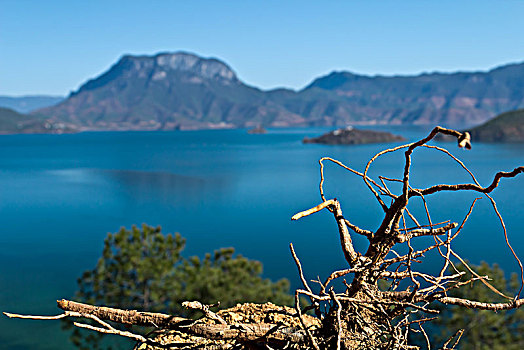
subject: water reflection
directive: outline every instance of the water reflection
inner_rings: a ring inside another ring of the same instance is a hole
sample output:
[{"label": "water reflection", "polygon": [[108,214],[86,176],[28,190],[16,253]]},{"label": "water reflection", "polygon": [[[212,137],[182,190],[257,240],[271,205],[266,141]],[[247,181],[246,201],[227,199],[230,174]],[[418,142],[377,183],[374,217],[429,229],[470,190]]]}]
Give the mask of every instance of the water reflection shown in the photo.
[{"label": "water reflection", "polygon": [[124,170],[117,169],[113,170],[97,170],[96,173],[103,176],[115,186],[119,188],[132,198],[136,200],[145,200],[154,198],[163,202],[169,202],[173,203],[182,199],[186,201],[192,201],[207,195],[219,196],[224,193],[231,184],[224,178],[209,178],[181,175],[163,171],[154,171]]}]

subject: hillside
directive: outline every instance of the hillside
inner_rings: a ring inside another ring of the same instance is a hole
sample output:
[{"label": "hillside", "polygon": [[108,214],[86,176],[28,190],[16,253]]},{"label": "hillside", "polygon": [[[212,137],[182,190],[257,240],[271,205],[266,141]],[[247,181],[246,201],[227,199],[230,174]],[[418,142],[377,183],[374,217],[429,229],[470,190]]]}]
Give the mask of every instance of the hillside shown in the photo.
[{"label": "hillside", "polygon": [[306,98],[309,103],[283,102],[290,110],[303,116],[316,124],[328,124],[334,120],[339,126],[356,122],[372,124],[433,124],[466,126],[479,124],[505,111],[524,107],[524,64],[515,64],[494,69],[488,72],[456,73],[451,74],[435,73],[416,76],[367,76],[344,72],[335,72],[315,80],[300,93],[302,99]]},{"label": "hillside", "polygon": [[204,58],[184,52],[158,54],[153,56],[124,56],[105,73],[87,82],[60,104],[39,110],[33,113],[81,130],[156,130],[253,127],[259,125],[269,127],[370,125],[379,124],[435,124],[465,127],[482,123],[502,112],[524,107],[524,63],[504,66],[486,72],[434,73],[415,76],[367,76],[344,72],[334,72],[316,80],[300,91],[281,89],[265,91],[244,84],[227,64],[212,58]]},{"label": "hillside", "polygon": [[44,127],[43,121],[36,118],[19,113],[11,109],[0,107],[0,133],[3,134],[15,133],[38,132],[42,131]]},{"label": "hillside", "polygon": [[20,96],[16,97],[10,96],[0,96],[0,107],[8,108],[20,113],[27,113],[32,111],[38,109],[46,107],[51,106],[58,103],[64,99],[64,97],[54,96],[35,95],[33,96]]},{"label": "hillside", "polygon": [[22,114],[8,108],[0,107],[0,134],[36,133],[55,133],[74,132],[75,130],[60,123],[55,123],[38,117]]},{"label": "hillside", "polygon": [[524,109],[504,113],[489,121],[469,131],[473,141],[488,142],[524,142]]}]

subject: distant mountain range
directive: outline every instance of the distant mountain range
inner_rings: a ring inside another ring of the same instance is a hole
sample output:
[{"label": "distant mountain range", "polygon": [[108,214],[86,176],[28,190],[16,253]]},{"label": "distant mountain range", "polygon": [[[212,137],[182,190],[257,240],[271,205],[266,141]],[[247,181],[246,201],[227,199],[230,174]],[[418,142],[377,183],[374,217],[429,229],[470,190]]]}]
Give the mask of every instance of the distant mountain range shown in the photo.
[{"label": "distant mountain range", "polygon": [[433,73],[414,76],[367,76],[344,72],[335,72],[316,79],[302,90],[279,89],[264,91],[243,83],[229,66],[220,60],[200,57],[190,53],[178,52],[174,53],[162,53],[152,56],[124,56],[106,72],[84,84],[64,100],[55,105],[32,112],[33,116],[44,119],[53,125],[60,124],[70,129],[83,130],[157,130],[253,127],[259,125],[270,127],[365,125],[384,124],[436,124],[466,127],[484,122],[502,112],[524,107],[524,63],[507,65],[485,72]]},{"label": "distant mountain range", "polygon": [[50,106],[58,103],[65,99],[65,97],[60,96],[31,95],[27,96],[20,96],[16,97],[8,96],[0,96],[0,107],[8,108],[13,110],[19,113],[27,113],[41,108]]},{"label": "distant mountain range", "polygon": [[324,99],[315,97],[316,106],[320,105],[323,99],[325,108],[321,108],[317,116],[328,123],[332,120],[336,122],[350,123],[354,120],[364,123],[411,124],[473,125],[482,123],[502,112],[524,107],[524,63],[503,66],[486,72],[458,73],[447,74],[439,73],[424,74],[416,76],[395,76],[391,77],[379,76],[370,77],[344,72],[335,72],[316,80],[299,93],[312,95],[321,91],[324,95]]}]

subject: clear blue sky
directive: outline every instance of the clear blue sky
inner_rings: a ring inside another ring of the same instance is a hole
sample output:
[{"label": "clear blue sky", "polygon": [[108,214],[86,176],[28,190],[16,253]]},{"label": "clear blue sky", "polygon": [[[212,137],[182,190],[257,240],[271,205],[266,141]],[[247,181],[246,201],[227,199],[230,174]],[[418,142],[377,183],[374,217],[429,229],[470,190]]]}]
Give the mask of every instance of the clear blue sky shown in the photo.
[{"label": "clear blue sky", "polygon": [[220,58],[232,67],[243,81],[265,89],[277,87],[301,88],[317,77],[333,70],[345,70],[368,74],[411,74],[426,71],[485,70],[501,64],[524,61],[524,0],[384,1],[253,1],[245,0],[125,1],[99,0],[79,1],[52,1],[0,0],[0,95],[53,94],[64,95],[77,88],[87,79],[92,78],[106,70],[124,54],[152,54],[162,51],[186,50],[203,56]]}]

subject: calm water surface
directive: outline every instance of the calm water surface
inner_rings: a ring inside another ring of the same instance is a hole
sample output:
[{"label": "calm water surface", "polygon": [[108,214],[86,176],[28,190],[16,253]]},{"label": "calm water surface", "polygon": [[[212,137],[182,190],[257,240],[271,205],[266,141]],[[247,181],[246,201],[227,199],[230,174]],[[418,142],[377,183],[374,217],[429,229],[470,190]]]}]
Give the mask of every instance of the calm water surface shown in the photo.
[{"label": "calm water surface", "polygon": [[[340,146],[302,145],[303,136],[316,136],[327,129],[275,129],[264,135],[249,135],[243,130],[178,132],[83,133],[72,135],[22,135],[0,136],[0,248],[1,311],[40,314],[57,314],[54,300],[73,296],[76,286],[76,279],[84,270],[93,268],[101,252],[105,234],[136,224],[162,225],[164,232],[179,232],[188,239],[185,255],[200,255],[221,247],[234,246],[240,254],[264,262],[265,276],[274,279],[285,277],[297,288],[299,281],[287,247],[290,242],[294,243],[308,278],[325,277],[335,269],[346,267],[338,242],[338,234],[331,215],[322,212],[296,222],[289,221],[292,214],[320,203],[318,185],[319,179],[318,158],[329,155],[361,171],[368,159],[385,145]],[[495,215],[487,200],[482,199],[455,246],[456,251],[476,263],[481,261],[498,262],[508,271],[517,271],[517,266],[511,258]],[[327,166],[326,196],[340,198],[346,218],[364,228],[375,229],[380,220],[380,208],[360,179],[335,166]],[[0,322],[0,349],[70,349],[66,334],[61,331],[58,322],[11,320],[1,317]],[[478,144],[469,152],[457,149],[454,142],[446,145],[476,173],[480,182],[486,185],[497,170],[510,170],[524,163],[524,146],[518,145]],[[412,183],[418,187],[439,183],[470,182],[468,176],[455,163],[434,152],[422,150],[415,153]],[[494,196],[505,219],[514,248],[524,256],[524,224],[522,220],[524,177],[504,181]],[[476,195],[439,194],[429,202],[433,222],[451,219],[460,222]],[[402,154],[385,157],[371,168],[371,175],[401,176]],[[389,128],[411,140],[425,136],[429,128]],[[427,265],[420,268],[436,269],[436,258],[429,256]],[[365,249],[365,241],[356,236],[356,248]],[[422,216],[423,212],[415,199],[413,211]]]}]

